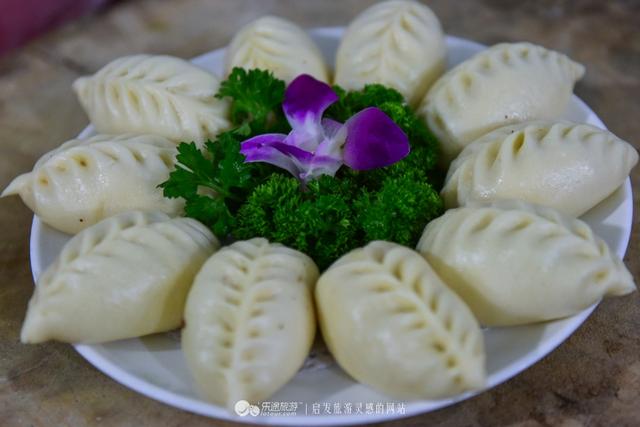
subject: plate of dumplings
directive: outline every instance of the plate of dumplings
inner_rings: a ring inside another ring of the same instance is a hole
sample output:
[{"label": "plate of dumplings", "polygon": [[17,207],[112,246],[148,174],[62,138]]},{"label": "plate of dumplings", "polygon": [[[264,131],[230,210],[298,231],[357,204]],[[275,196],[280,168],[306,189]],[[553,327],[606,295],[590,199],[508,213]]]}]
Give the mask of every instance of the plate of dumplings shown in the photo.
[{"label": "plate of dumplings", "polygon": [[[55,340],[71,343],[84,358],[111,378],[148,397],[207,417],[262,424],[297,425],[344,425],[377,422],[420,414],[459,402],[508,380],[552,351],[585,321],[603,297],[627,295],[636,289],[633,278],[621,260],[629,243],[633,205],[629,173],[639,159],[634,147],[612,134],[572,89],[588,70],[564,53],[525,42],[488,46],[446,35],[430,8],[409,0],[391,0],[374,5],[357,16],[348,27],[306,29],[279,17],[263,17],[241,28],[227,46],[188,61],[170,56],[138,54],[116,59],[92,75],[78,79],[72,87],[92,123],[78,137],[43,155],[30,171],[14,179],[1,196],[18,195],[35,214],[31,234],[31,265],[36,285],[21,332],[21,342],[32,344]],[[445,177],[441,192],[446,212],[427,224],[416,248],[375,240],[342,256],[322,272],[306,254],[261,237],[228,243],[198,221],[184,216],[184,201],[164,198],[159,186],[176,166],[176,144],[186,140],[201,144],[229,127],[229,102],[213,96],[234,67],[267,69],[288,83],[302,73],[352,91],[375,82],[397,89],[439,140]]]}]

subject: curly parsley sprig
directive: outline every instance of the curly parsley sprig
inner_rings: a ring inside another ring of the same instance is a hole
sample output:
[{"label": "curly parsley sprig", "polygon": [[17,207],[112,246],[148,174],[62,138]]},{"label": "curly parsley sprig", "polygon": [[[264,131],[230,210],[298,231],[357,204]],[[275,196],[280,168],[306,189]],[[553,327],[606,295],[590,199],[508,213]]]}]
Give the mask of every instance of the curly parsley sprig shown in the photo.
[{"label": "curly parsley sprig", "polygon": [[238,127],[248,126],[248,133],[245,127],[245,136],[252,136],[264,133],[290,130],[289,126],[284,117],[281,106],[284,97],[285,85],[284,81],[275,78],[271,72],[257,69],[247,71],[236,66],[226,80],[221,83],[216,98],[223,99],[227,98],[231,100],[230,115],[231,122]]},{"label": "curly parsley sprig", "polygon": [[328,109],[325,116],[341,122],[367,107],[379,107],[409,136],[412,151],[406,158],[388,167],[359,172],[346,168],[340,169],[335,177],[325,176],[311,182],[302,190],[297,179],[266,163],[246,163],[240,151],[240,141],[267,132],[288,132],[290,128],[282,112],[285,84],[266,71],[256,70],[247,71],[236,68],[222,84],[216,97],[230,99],[230,120],[234,128],[217,136],[216,141],[207,141],[201,151],[194,143],[181,143],[178,147],[177,163],[168,180],[160,185],[166,197],[186,199],[185,214],[208,225],[218,237],[246,238],[261,237],[293,247],[310,255],[322,269],[349,250],[375,239],[387,240],[410,246],[415,245],[425,224],[441,214],[443,209],[434,173],[438,155],[437,142],[423,122],[404,101],[398,91],[379,85],[368,85],[362,91],[350,92],[334,87],[341,99]]}]

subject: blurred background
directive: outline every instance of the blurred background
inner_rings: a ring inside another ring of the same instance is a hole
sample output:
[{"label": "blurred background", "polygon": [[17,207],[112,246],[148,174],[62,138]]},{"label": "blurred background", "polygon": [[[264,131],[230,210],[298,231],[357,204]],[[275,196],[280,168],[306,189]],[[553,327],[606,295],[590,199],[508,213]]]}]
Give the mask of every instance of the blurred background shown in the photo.
[{"label": "blurred background", "polygon": [[105,6],[111,0],[1,0],[0,5],[0,55],[5,53],[48,31],[52,30],[68,21],[71,21],[95,11]]},{"label": "blurred background", "polygon": [[[0,0],[0,56],[67,23],[67,29],[74,28],[73,23],[84,17],[80,22],[91,21],[94,14],[108,26],[99,32],[106,44],[124,34],[131,36],[136,33],[146,39],[146,33],[174,31],[182,35],[173,42],[171,47],[193,42],[193,36],[215,35],[227,32],[228,27],[245,23],[265,13],[276,13],[308,25],[345,24],[358,12],[376,1],[369,0],[121,0]],[[536,26],[542,22],[551,35],[560,25],[566,33],[565,40],[580,26],[591,37],[597,37],[607,32],[613,33],[637,30],[640,1],[634,0],[601,1],[595,0],[460,0],[453,2],[442,0],[424,1],[432,8],[444,24],[452,23],[455,28],[481,28],[495,18],[506,16],[513,17],[511,21],[501,21],[497,27],[487,26],[483,32],[502,34],[507,26],[517,23],[513,34],[542,29]],[[609,17],[616,18],[620,27],[614,29],[603,26]],[[637,31],[633,39],[627,42],[637,43]],[[140,45],[140,40],[136,40],[128,46]],[[605,18],[599,21],[589,19],[599,17]],[[585,25],[588,19],[594,26]],[[157,47],[162,46],[159,39]]]},{"label": "blurred background", "polygon": [[[86,124],[87,120],[70,88],[76,77],[94,72],[115,58],[134,53],[168,54],[188,58],[225,46],[241,26],[265,14],[274,14],[290,19],[304,27],[347,25],[359,12],[376,2],[372,0],[0,0],[0,142],[19,134],[37,143],[4,145],[8,156],[0,156],[0,183],[9,182],[9,164],[29,164],[41,153],[76,135]],[[619,101],[630,98],[630,91],[638,89],[640,70],[640,0],[601,1],[597,0],[425,0],[426,4],[436,13],[446,33],[475,40],[485,44],[525,40],[564,52],[587,66],[587,75],[577,86],[576,93],[590,105],[616,134],[627,140],[640,133],[640,121],[627,118],[640,116],[640,103]]]}]

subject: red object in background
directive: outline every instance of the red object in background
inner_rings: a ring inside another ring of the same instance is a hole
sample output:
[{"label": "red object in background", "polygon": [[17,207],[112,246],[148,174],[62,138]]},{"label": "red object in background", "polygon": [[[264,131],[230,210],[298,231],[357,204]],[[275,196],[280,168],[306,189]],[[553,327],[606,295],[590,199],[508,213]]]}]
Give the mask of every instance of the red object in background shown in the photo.
[{"label": "red object in background", "polygon": [[0,0],[0,54],[18,46],[36,36],[54,28],[63,23],[72,19],[77,18],[94,10],[105,4],[111,0]]}]

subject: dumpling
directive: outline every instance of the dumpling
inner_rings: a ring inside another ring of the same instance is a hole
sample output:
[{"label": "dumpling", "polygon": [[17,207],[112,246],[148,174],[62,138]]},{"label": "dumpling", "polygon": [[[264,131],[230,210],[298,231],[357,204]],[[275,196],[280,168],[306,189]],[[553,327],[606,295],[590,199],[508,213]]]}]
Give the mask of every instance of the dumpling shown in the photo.
[{"label": "dumpling", "polygon": [[225,62],[226,75],[230,74],[234,67],[249,69],[259,68],[269,70],[278,78],[288,83],[300,74],[309,74],[317,79],[325,82],[329,81],[328,71],[321,53],[318,47],[304,30],[295,24],[285,19],[273,16],[264,16],[250,23],[238,31],[232,40],[226,51]]},{"label": "dumpling", "polygon": [[199,389],[208,400],[232,408],[239,399],[255,403],[267,398],[289,381],[302,366],[314,339],[316,323],[312,298],[312,291],[318,276],[317,267],[309,257],[299,252],[277,244],[271,244],[263,237],[245,241],[239,241],[219,251],[206,262],[197,276],[188,297],[185,313],[185,327],[182,332],[182,347],[188,366]]},{"label": "dumpling", "polygon": [[148,135],[98,135],[85,140],[71,140],[40,158],[32,171],[16,177],[0,196],[19,195],[27,206],[46,223],[61,231],[73,234],[111,215],[130,210],[158,210],[175,217],[182,212],[184,203],[181,199],[167,199],[157,186],[167,179],[174,165],[176,152],[175,144],[160,136]]},{"label": "dumpling", "polygon": [[218,90],[220,82],[216,76],[182,59],[169,56],[133,55],[116,59],[101,69],[93,76],[81,77],[74,82],[73,87],[80,102],[98,133],[148,133],[160,135],[176,142],[183,141],[201,143],[213,137],[230,126],[228,119],[228,102],[214,97]]},{"label": "dumpling", "polygon": [[98,343],[167,331],[181,326],[185,301],[194,277],[203,263],[219,246],[218,241],[205,226],[192,219],[186,218],[173,219],[160,212],[147,213],[132,211],[109,218],[80,232],[66,244],[54,263],[40,276],[22,328],[21,339],[23,343],[37,343],[53,340],[75,343]]},{"label": "dumpling", "polygon": [[600,300],[603,296],[627,294],[635,290],[633,278],[620,259],[611,253],[606,243],[595,235],[586,223],[566,216],[550,208],[532,205],[519,201],[500,201],[488,206],[465,207],[449,210],[442,216],[427,225],[417,248],[441,277],[469,306],[482,325],[490,326],[509,326],[556,319],[575,314]]},{"label": "dumpling", "polygon": [[584,74],[584,67],[562,54],[530,43],[505,43],[496,45],[478,54],[449,71],[437,81],[427,94],[419,110],[442,145],[444,161],[449,162],[469,143],[487,132],[502,126],[528,120],[557,118],[563,114],[571,97],[574,85]]},{"label": "dumpling", "polygon": [[448,288],[419,254],[408,248],[389,242],[375,241],[362,248],[352,251],[338,260],[320,277],[316,289],[316,300],[322,335],[329,349],[341,367],[356,380],[397,398],[442,398],[468,390],[481,388],[485,382],[485,357],[482,333],[476,320],[465,303]]},{"label": "dumpling", "polygon": [[405,0],[392,0],[377,4],[365,10],[352,21],[342,39],[337,52],[335,83],[349,90],[360,90],[365,84],[378,83],[396,88],[413,106],[423,98],[428,88],[445,70],[446,45],[441,26],[436,16],[428,7],[415,1]]},{"label": "dumpling", "polygon": [[638,161],[638,154],[633,147],[609,132],[589,125],[565,122],[539,121],[507,126],[494,131],[468,145],[450,166],[442,193],[447,208],[464,205],[473,200],[519,199],[551,207],[571,216],[580,216],[611,194],[621,185]]}]

